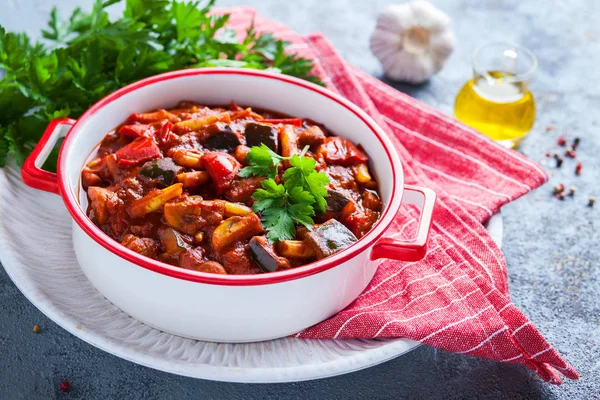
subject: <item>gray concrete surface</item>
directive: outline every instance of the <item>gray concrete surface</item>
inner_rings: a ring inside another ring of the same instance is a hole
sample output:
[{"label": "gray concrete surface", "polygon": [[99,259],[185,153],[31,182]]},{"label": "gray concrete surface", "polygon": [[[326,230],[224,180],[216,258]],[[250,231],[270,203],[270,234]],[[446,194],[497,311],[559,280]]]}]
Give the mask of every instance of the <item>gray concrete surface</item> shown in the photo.
[{"label": "gray concrete surface", "polygon": [[[546,150],[553,148],[559,134],[569,132],[583,138],[578,157],[585,163],[582,176],[574,177],[574,163],[567,161],[560,171],[547,164],[553,176],[550,184],[504,208],[504,250],[509,266],[512,299],[559,350],[581,372],[581,380],[556,387],[544,383],[524,368],[440,351],[423,346],[404,356],[379,366],[340,377],[301,383],[270,385],[225,384],[180,377],[138,366],[98,350],[74,337],[46,318],[27,301],[0,268],[0,399],[195,399],[222,398],[245,399],[283,398],[324,399],[334,398],[533,399],[583,399],[600,398],[600,264],[600,203],[593,209],[586,207],[588,193],[600,197],[600,133],[598,128],[600,103],[600,2],[592,0],[481,0],[433,0],[453,18],[458,47],[442,72],[423,86],[396,86],[424,102],[451,114],[454,97],[462,85],[470,76],[470,51],[477,45],[491,40],[504,39],[520,43],[535,51],[540,60],[540,68],[532,87],[537,100],[539,115],[534,130],[520,149],[533,159],[544,162]],[[381,0],[360,1],[306,0],[297,3],[273,0],[245,0],[265,15],[285,23],[302,33],[322,30],[349,61],[379,77],[380,68],[368,49],[368,40],[378,11],[393,1]],[[74,0],[51,1],[1,0],[0,5],[0,23],[11,30],[39,31],[53,4],[60,4],[64,12],[87,2]],[[560,202],[551,196],[551,187],[560,182],[578,187],[577,195]],[[72,391],[66,395],[57,389],[61,377],[72,382]],[[32,324],[40,324],[44,333],[35,336],[31,330]],[[545,132],[545,126],[554,123],[558,131]],[[234,5],[237,0],[221,0],[218,5]]]}]

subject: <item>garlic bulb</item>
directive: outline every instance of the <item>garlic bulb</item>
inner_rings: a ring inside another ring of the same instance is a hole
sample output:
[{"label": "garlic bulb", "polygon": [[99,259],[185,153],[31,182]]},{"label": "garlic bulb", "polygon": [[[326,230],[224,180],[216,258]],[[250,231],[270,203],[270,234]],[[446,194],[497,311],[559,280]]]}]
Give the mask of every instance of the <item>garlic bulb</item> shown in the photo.
[{"label": "garlic bulb", "polygon": [[441,69],[445,61],[453,51],[455,41],[455,37],[451,27],[451,20],[447,15],[425,0],[418,0],[413,2],[389,6],[379,15],[376,27],[371,37],[370,44],[371,50],[380,61],[383,67],[385,75],[394,80],[416,83],[420,83],[426,80]]}]

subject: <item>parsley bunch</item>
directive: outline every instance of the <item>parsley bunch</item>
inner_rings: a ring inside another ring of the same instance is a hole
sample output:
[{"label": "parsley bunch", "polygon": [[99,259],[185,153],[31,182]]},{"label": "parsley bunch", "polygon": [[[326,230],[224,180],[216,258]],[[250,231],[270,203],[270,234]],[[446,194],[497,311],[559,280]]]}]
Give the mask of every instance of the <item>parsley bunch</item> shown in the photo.
[{"label": "parsley bunch", "polygon": [[[321,214],[325,212],[327,191],[326,186],[330,181],[324,173],[315,171],[316,160],[304,156],[308,148],[307,146],[299,156],[295,154],[290,157],[283,157],[274,152],[262,143],[260,147],[253,146],[247,156],[245,161],[250,165],[240,170],[240,177],[257,176],[269,177],[262,182],[262,189],[257,189],[252,197],[256,201],[253,205],[253,211],[261,213],[261,220],[264,227],[268,232],[268,238],[274,242],[291,239],[295,237],[296,232],[295,227],[296,223],[311,229],[315,212]],[[275,179],[277,175],[279,166],[283,160],[289,160],[291,167],[286,170],[283,175],[283,184],[278,184]]]},{"label": "parsley bunch", "polygon": [[270,34],[259,34],[250,26],[244,39],[238,40],[234,31],[225,28],[229,15],[214,16],[208,15],[214,1],[140,0],[126,0],[124,13],[118,20],[110,21],[106,8],[120,0],[96,0],[90,13],[77,8],[67,20],[60,19],[56,8],[52,11],[47,29],[43,30],[44,43],[33,43],[26,35],[8,32],[0,25],[0,145],[0,168],[5,165],[10,153],[20,166],[36,144],[49,121],[54,118],[68,116],[76,118],[94,103],[111,92],[134,81],[153,75],[179,69],[195,67],[224,66],[274,70],[318,83],[318,78],[310,74],[312,61],[284,53],[287,43],[276,39]]}]

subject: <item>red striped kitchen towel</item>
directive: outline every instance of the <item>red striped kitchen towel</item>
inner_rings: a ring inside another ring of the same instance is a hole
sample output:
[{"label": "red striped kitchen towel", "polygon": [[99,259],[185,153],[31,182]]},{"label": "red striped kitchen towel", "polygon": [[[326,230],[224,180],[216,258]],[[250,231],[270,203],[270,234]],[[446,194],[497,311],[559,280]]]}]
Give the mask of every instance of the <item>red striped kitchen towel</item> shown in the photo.
[{"label": "red striped kitchen towel", "polygon": [[[393,141],[402,160],[407,183],[418,184],[434,189],[438,197],[428,253],[422,261],[409,263],[386,261],[382,263],[370,285],[351,305],[333,317],[296,335],[300,338],[315,338],[324,339],[405,337],[445,350],[523,365],[535,371],[548,382],[561,384],[559,373],[571,379],[578,379],[577,371],[565,362],[519,309],[511,303],[508,290],[507,265],[502,253],[481,224],[503,205],[527,193],[545,182],[549,177],[539,166],[519,153],[504,148],[450,117],[419,102],[346,63],[323,36],[318,34],[302,37],[284,26],[265,19],[246,7],[225,10],[232,14],[229,27],[242,33],[252,21],[259,32],[272,32],[277,36],[291,42],[290,50],[315,61],[315,71],[330,88],[357,104],[379,123]],[[387,234],[398,237],[409,237],[416,224],[417,216],[414,210],[403,207]]]}]

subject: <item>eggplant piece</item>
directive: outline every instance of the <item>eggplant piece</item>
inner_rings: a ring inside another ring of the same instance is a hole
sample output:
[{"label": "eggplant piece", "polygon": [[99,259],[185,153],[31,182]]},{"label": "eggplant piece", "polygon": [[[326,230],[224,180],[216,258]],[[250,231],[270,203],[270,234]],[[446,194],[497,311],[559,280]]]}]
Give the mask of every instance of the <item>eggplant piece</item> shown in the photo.
[{"label": "eggplant piece", "polygon": [[349,203],[351,199],[339,191],[335,190],[328,190],[327,192],[328,194],[326,198],[327,203],[326,212],[340,213],[346,204]]},{"label": "eggplant piece", "polygon": [[272,245],[269,241],[266,236],[254,236],[249,243],[249,248],[252,259],[264,272],[273,272],[277,270],[288,269],[292,268],[289,262],[286,258],[277,255]]},{"label": "eggplant piece", "polygon": [[246,123],[245,130],[246,141],[248,147],[256,146],[260,146],[262,142],[268,147],[275,152],[278,152],[278,131],[275,127],[268,125],[254,122]]},{"label": "eggplant piece", "polygon": [[160,186],[166,187],[174,183],[176,175],[180,173],[183,169],[182,167],[174,163],[174,161],[170,158],[162,158],[146,162],[142,167],[139,173],[143,177],[155,180],[158,182]]},{"label": "eggplant piece", "polygon": [[313,226],[313,230],[307,233],[304,239],[315,248],[317,259],[322,259],[338,252],[346,248],[358,240],[354,234],[345,226],[340,222],[334,219],[331,219],[322,224]]},{"label": "eggplant piece", "polygon": [[203,146],[211,150],[222,150],[228,152],[235,150],[241,143],[240,139],[232,129],[230,125],[220,122],[216,122],[218,123],[212,124],[205,129],[202,141]]}]

